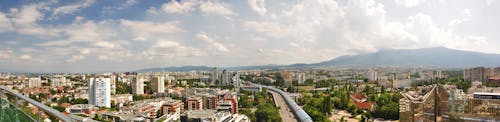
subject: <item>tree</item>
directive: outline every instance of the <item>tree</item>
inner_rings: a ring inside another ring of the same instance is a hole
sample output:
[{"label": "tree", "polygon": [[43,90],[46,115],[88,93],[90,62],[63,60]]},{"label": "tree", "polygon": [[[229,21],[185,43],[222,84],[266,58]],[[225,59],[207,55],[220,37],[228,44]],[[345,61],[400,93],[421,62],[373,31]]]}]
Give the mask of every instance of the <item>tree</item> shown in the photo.
[{"label": "tree", "polygon": [[60,112],[64,112],[65,110],[65,108],[60,106],[53,106],[52,108],[59,111]]},{"label": "tree", "polygon": [[331,111],[332,107],[332,102],[331,97],[328,96],[324,98],[322,103],[321,112],[327,114],[325,115],[329,115]]}]

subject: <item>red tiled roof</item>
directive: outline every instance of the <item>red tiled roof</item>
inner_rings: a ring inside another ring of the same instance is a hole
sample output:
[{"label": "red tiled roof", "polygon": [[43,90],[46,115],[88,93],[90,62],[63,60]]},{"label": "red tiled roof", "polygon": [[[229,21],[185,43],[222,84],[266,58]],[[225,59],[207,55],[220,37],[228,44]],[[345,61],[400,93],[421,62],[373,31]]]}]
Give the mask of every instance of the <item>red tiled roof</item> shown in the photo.
[{"label": "red tiled roof", "polygon": [[368,98],[364,95],[360,93],[356,93],[358,94],[353,94],[352,96],[357,99],[359,100]]},{"label": "red tiled roof", "polygon": [[355,105],[359,108],[366,109],[370,109],[372,105],[372,103],[364,102],[354,102]]}]

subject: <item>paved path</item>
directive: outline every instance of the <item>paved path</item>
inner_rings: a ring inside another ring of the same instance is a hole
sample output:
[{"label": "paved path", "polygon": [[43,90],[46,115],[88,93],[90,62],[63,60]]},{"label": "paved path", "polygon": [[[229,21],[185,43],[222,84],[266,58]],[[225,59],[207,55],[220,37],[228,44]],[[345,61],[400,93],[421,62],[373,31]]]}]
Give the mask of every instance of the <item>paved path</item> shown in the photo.
[{"label": "paved path", "polygon": [[279,112],[282,119],[282,122],[297,122],[297,121],[294,116],[294,115],[290,110],[283,98],[280,94],[271,90],[267,90],[273,95],[273,98],[277,106],[280,107]]}]

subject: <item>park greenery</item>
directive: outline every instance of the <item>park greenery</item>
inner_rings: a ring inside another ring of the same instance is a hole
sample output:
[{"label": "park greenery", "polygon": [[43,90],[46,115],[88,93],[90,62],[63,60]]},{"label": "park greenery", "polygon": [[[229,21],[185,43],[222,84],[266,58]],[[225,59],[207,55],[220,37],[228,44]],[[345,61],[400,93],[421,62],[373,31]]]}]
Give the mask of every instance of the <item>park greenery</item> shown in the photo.
[{"label": "park greenery", "polygon": [[[252,122],[274,122],[281,121],[281,117],[280,116],[278,107],[275,106],[273,100],[272,95],[268,94],[266,89],[264,89],[260,92],[254,92],[256,93],[248,92],[242,92],[243,95],[240,96],[239,103],[240,110],[239,112],[246,115],[250,118]],[[250,96],[254,95],[254,99],[253,101],[249,100]]]}]

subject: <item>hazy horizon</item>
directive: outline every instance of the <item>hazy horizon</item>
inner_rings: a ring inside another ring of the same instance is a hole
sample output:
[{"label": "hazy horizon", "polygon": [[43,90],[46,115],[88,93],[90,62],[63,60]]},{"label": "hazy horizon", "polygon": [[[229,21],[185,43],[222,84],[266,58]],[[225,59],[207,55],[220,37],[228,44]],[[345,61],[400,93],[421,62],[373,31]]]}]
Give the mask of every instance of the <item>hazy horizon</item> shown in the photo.
[{"label": "hazy horizon", "polygon": [[89,72],[112,71],[131,71],[145,68],[179,66],[215,66],[220,67],[277,64],[316,63],[332,59],[339,56],[373,52],[383,49],[413,49],[435,47],[444,47],[452,49],[499,54],[500,37],[496,32],[496,27],[500,27],[498,12],[500,8],[500,1],[490,0],[468,1],[455,1],[437,0],[433,1],[417,0],[354,0],[350,1],[340,0],[303,0],[281,1],[259,0],[237,1],[215,0],[146,1],[130,0],[122,1],[118,0],[104,1],[89,0],[73,1],[53,1],[0,1],[0,64],[0,70],[12,70],[30,72]]}]

